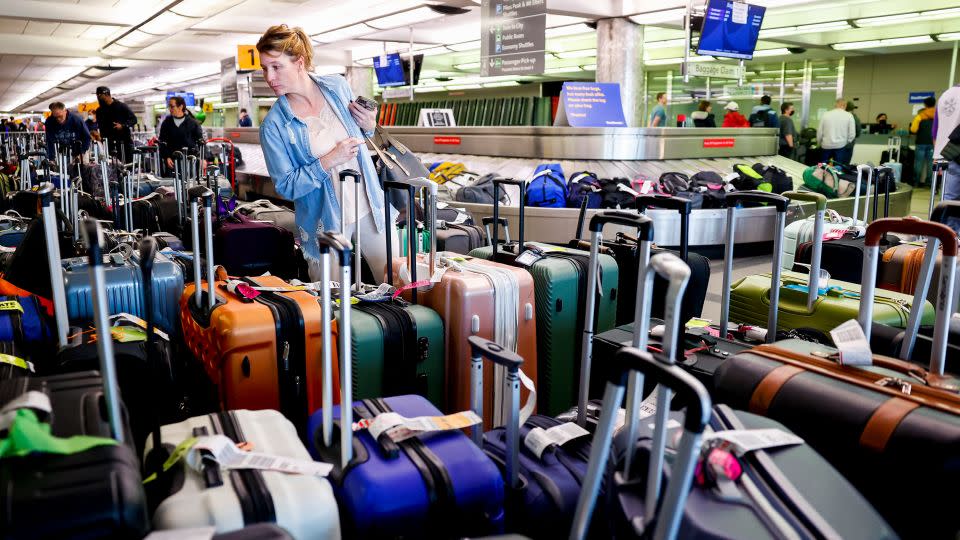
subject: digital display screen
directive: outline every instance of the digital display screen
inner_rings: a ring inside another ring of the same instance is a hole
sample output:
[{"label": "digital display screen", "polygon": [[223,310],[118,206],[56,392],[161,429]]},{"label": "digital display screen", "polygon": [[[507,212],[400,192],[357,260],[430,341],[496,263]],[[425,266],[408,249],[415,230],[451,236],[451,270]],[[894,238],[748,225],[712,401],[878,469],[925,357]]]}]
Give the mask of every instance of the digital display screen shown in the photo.
[{"label": "digital display screen", "polygon": [[734,58],[748,60],[752,59],[765,13],[765,7],[726,0],[709,0],[705,14],[697,54],[702,55]]},{"label": "digital display screen", "polygon": [[378,56],[373,58],[375,72],[379,86],[402,86],[407,84],[405,74],[399,53],[392,53],[384,56]]},{"label": "digital display screen", "polygon": [[168,92],[166,98],[169,102],[170,97],[179,96],[183,98],[186,106],[191,107],[196,106],[195,94],[191,92],[179,92]]}]

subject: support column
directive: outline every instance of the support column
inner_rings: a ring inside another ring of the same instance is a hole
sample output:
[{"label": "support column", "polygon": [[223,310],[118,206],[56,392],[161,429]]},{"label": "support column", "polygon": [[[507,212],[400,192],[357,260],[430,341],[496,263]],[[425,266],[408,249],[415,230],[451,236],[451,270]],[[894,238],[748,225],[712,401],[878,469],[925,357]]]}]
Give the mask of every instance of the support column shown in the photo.
[{"label": "support column", "polygon": [[239,119],[239,114],[241,109],[246,109],[252,121],[252,127],[259,127],[259,117],[256,102],[253,97],[253,92],[252,73],[246,73],[244,74],[238,74],[237,80],[238,96],[238,100],[237,119]]},{"label": "support column", "polygon": [[646,123],[643,114],[645,96],[643,92],[644,84],[643,59],[644,28],[625,18],[608,18],[597,21],[597,59],[596,82],[614,82],[620,84],[620,91],[627,125],[633,127],[643,127]]},{"label": "support column", "polygon": [[363,96],[373,100],[374,92],[374,71],[372,67],[356,66],[350,66],[346,68],[345,77],[351,89],[356,96]]}]

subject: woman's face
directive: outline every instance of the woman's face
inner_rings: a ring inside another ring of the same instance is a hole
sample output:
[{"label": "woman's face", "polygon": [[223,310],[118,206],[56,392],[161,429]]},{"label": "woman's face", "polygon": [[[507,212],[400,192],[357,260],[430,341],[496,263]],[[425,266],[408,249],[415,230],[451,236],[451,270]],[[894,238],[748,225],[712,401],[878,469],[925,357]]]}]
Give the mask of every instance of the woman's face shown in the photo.
[{"label": "woman's face", "polygon": [[183,108],[178,106],[174,100],[168,100],[168,109],[174,116],[178,118],[183,115]]},{"label": "woman's face", "polygon": [[282,52],[270,51],[260,54],[261,65],[265,80],[277,97],[291,92],[296,86],[305,69],[302,57],[294,58]]},{"label": "woman's face", "polygon": [[710,113],[712,112],[712,105],[708,105],[706,108],[705,112]]}]

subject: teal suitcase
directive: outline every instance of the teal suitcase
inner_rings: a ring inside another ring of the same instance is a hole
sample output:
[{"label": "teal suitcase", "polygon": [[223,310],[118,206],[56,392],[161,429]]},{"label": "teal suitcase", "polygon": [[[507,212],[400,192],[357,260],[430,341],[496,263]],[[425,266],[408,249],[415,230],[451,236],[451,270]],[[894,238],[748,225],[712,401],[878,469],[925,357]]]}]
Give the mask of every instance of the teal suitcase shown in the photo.
[{"label": "teal suitcase", "polygon": [[[582,341],[586,282],[589,259],[589,252],[554,246],[536,242],[526,242],[524,247],[542,250],[542,257],[527,268],[535,281],[538,369],[538,405],[540,414],[555,416],[576,404]],[[610,255],[600,255],[602,297],[598,298],[595,334],[615,328],[617,307],[618,266]],[[470,256],[523,267],[516,259],[516,244],[499,247],[495,256],[493,246],[486,246],[470,251]],[[522,195],[526,182],[498,179],[494,183],[496,201],[500,184],[520,185]],[[521,195],[520,230],[519,240],[523,243],[523,198]],[[500,215],[495,204],[495,223]],[[499,234],[494,230],[494,243]]]}]

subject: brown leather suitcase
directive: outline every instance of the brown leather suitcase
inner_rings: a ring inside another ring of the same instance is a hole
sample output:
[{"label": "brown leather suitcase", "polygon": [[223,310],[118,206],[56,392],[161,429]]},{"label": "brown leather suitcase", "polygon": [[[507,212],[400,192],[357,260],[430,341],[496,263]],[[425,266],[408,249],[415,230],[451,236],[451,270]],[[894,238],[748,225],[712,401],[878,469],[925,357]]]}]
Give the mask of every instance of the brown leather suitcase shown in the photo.
[{"label": "brown leather suitcase", "polygon": [[[508,286],[496,277],[486,273],[509,273],[517,283],[515,341],[516,352],[525,359],[523,372],[533,383],[537,381],[536,311],[533,278],[526,270],[451,252],[436,252],[435,243],[431,242],[431,254],[416,254],[419,269],[410,269],[410,281],[415,282],[423,277],[427,282],[418,287],[405,290],[403,294],[409,297],[416,295],[420,304],[435,310],[444,322],[446,354],[445,377],[445,404],[448,412],[470,409],[470,346],[466,338],[473,335],[496,341],[497,307],[497,292]],[[495,382],[503,377],[495,378],[493,366],[486,365],[484,375],[484,415],[486,430],[501,424],[507,413],[502,393],[494,393]],[[428,181],[419,184],[414,179],[411,184],[384,182],[385,189],[404,189],[413,197],[412,184],[429,190],[429,201],[424,206],[430,213],[424,221],[434,228],[436,184]],[[403,280],[399,276],[409,264],[407,257],[393,258],[393,266],[387,268],[388,282],[401,287]],[[448,268],[437,283],[430,285],[428,273],[433,276],[436,261],[447,260]],[[524,404],[529,396],[529,389],[522,389]],[[415,246],[417,242],[411,237],[409,245]],[[431,230],[429,238],[435,239],[435,231]],[[455,264],[468,268],[453,268]]]},{"label": "brown leather suitcase", "polygon": [[[323,320],[320,306],[315,296],[274,276],[237,279],[215,279],[213,286],[200,280],[200,273],[197,265],[193,282],[187,285],[180,302],[180,319],[187,348],[199,359],[212,382],[218,386],[221,401],[224,409],[278,409],[301,430],[305,429],[308,415],[321,408],[322,390],[322,372],[321,361]],[[276,288],[281,290],[260,290],[257,296],[228,290],[228,283],[234,286],[238,281],[252,288]],[[207,252],[207,275],[214,275],[212,250]],[[210,197],[204,197],[205,218],[209,219],[212,195],[209,191]],[[339,379],[333,376],[334,404],[339,396]],[[191,206],[193,224],[198,223],[195,201]],[[198,244],[199,231],[193,225],[194,245]],[[336,321],[331,321],[333,335],[336,340]],[[338,364],[335,356],[333,373],[338,373]],[[213,240],[208,237],[206,243],[208,250]]]}]

